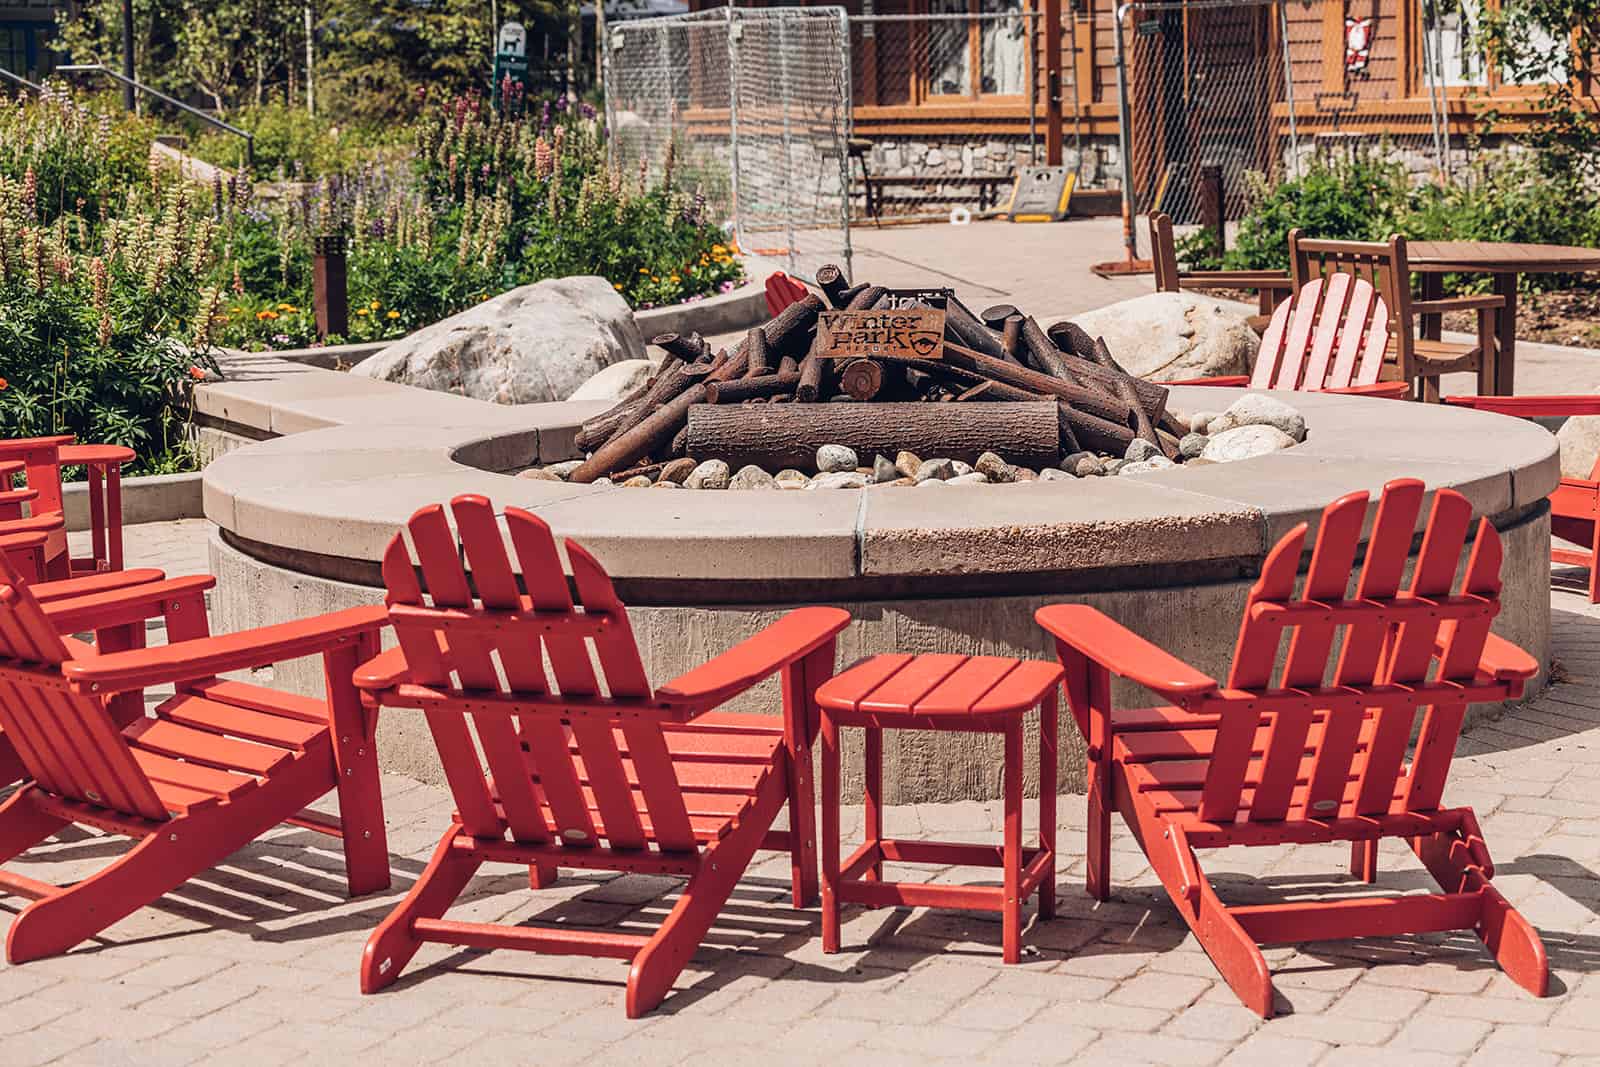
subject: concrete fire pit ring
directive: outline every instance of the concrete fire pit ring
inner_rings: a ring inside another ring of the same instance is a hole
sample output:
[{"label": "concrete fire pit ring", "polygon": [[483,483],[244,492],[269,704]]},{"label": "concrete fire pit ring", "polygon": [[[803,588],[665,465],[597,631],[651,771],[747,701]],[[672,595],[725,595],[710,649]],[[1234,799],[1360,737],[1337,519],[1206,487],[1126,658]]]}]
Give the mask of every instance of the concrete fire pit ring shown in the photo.
[{"label": "concrete fire pit ring", "polygon": [[[417,507],[469,492],[536,512],[562,536],[581,541],[607,565],[630,607],[651,678],[662,681],[728,647],[795,604],[832,603],[849,609],[857,621],[841,644],[841,662],[889,650],[1041,655],[1053,652],[1031,618],[1036,606],[1068,599],[1090,603],[1208,672],[1225,673],[1242,603],[1264,555],[1279,536],[1338,496],[1407,476],[1460,492],[1502,531],[1506,548],[1504,608],[1495,630],[1549,662],[1548,495],[1559,479],[1557,442],[1537,426],[1476,411],[1307,393],[1293,399],[1310,427],[1306,443],[1255,459],[1125,477],[962,487],[932,493],[908,489],[690,492],[582,486],[495,473],[569,458],[573,431],[595,405],[555,404],[496,409],[474,418],[458,397],[438,423],[361,421],[250,444],[215,461],[205,472],[205,514],[219,526],[210,551],[219,583],[212,610],[221,629],[256,626],[350,605],[381,602],[377,562],[390,535]],[[907,734],[886,757],[891,802],[997,796],[999,756],[980,738]],[[405,713],[386,713],[380,748],[386,767],[429,780],[441,779],[425,725]],[[1174,389],[1173,408],[1221,410],[1243,390]],[[1062,732],[1061,779],[1065,790],[1083,789],[1081,743],[1069,729]],[[319,664],[279,667],[277,683],[311,692],[320,687]],[[770,688],[737,705],[753,710],[776,703]]]}]

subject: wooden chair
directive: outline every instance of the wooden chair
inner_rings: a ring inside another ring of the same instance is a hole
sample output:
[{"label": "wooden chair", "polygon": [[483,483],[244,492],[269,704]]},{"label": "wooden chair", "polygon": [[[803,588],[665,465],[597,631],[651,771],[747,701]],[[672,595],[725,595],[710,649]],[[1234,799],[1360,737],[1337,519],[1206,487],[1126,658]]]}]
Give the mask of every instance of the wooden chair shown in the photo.
[{"label": "wooden chair", "polygon": [[1367,281],[1336,273],[1327,279],[1312,279],[1288,301],[1279,304],[1266,328],[1252,374],[1214,377],[1164,383],[1170,385],[1200,385],[1248,387],[1268,390],[1317,391],[1395,398],[1407,398],[1412,388],[1407,380],[1378,381],[1389,339],[1386,304]]},{"label": "wooden chair", "polygon": [[[1584,567],[1589,571],[1587,593],[1591,603],[1600,603],[1600,458],[1586,477],[1562,477],[1556,489],[1550,496],[1552,535],[1585,547],[1572,550],[1552,545],[1551,556],[1554,563]],[[1567,395],[1516,397],[1450,396],[1444,403],[1525,418],[1562,418],[1600,415],[1600,396]]]},{"label": "wooden chair", "polygon": [[[441,505],[418,510],[406,528],[429,595],[425,598],[404,537],[398,532],[385,551],[382,569],[399,646],[360,669],[355,678],[374,706],[423,709],[458,809],[422,876],[367,942],[360,977],[364,993],[392,984],[424,942],[630,959],[625,1012],[635,1018],[658,1005],[698,946],[758,848],[790,851],[795,907],[814,902],[818,887],[810,748],[820,721],[812,693],[833,671],[836,635],[849,623],[847,612],[823,607],[796,610],[732,650],[652,692],[625,612],[603,567],[576,542],[565,542],[579,605],[574,605],[550,529],[530,512],[508,507],[503,518],[527,594],[523,595],[490,501],[467,494],[450,503],[471,581]],[[590,929],[490,925],[443,918],[484,861],[527,865],[534,888],[550,884],[559,866],[686,876],[689,882],[661,927],[651,937]],[[783,717],[727,714],[713,710],[770,676],[782,673]],[[791,830],[774,833],[772,823],[787,801]],[[548,655],[554,679],[545,677],[542,655]],[[489,766],[484,776],[473,734]]]},{"label": "wooden chair", "polygon": [[[349,680],[355,667],[376,650],[383,608],[355,608],[312,619],[223,636],[209,636],[203,597],[214,578],[181,579],[41,603],[27,583],[0,557],[0,723],[31,779],[0,805],[0,865],[75,823],[135,838],[132,849],[85,879],[63,888],[0,868],[0,890],[34,899],[10,922],[6,957],[15,964],[61,953],[187,881],[281,822],[343,836],[350,892],[359,894],[387,887],[389,874],[372,723]],[[321,652],[328,680],[326,702],[217,679],[217,674]],[[171,643],[160,648],[102,651],[57,635],[62,631],[137,622],[162,614]],[[143,688],[174,682],[178,691],[149,717],[139,715],[120,727],[120,703],[139,702]],[[338,791],[342,822],[304,808],[333,789]]]},{"label": "wooden chair", "polygon": [[[1401,588],[1425,487],[1416,480],[1397,480],[1384,488],[1352,600],[1347,598],[1368,502],[1367,493],[1348,494],[1324,510],[1301,595],[1294,592],[1308,525],[1289,531],[1269,554],[1247,602],[1228,682],[1221,684],[1085,605],[1054,605],[1036,612],[1037,621],[1056,638],[1070,704],[1089,751],[1088,890],[1101,901],[1110,894],[1110,812],[1120,810],[1174,904],[1241,1001],[1266,1018],[1274,1012],[1271,978],[1258,944],[1473,929],[1511,978],[1538,996],[1547,992],[1548,964],[1537,932],[1492,885],[1493,865],[1471,808],[1439,806],[1465,709],[1471,703],[1516,699],[1539,664],[1489,631],[1499,603],[1502,542],[1488,520],[1479,522],[1458,593],[1451,590],[1472,519],[1470,503],[1452,490],[1436,491],[1411,581]],[[1352,841],[1352,871],[1369,882],[1376,878],[1376,842],[1391,837],[1405,838],[1444,892],[1244,906],[1226,906],[1202,872],[1196,849]],[[1113,672],[1151,690],[1171,705],[1114,710],[1108,680]],[[1417,709],[1425,708],[1411,763],[1403,765]],[[1284,636],[1289,650],[1280,675],[1274,668]]]},{"label": "wooden chair", "polygon": [[1176,292],[1186,289],[1238,289],[1253,290],[1257,293],[1259,314],[1248,321],[1258,332],[1265,328],[1276,308],[1288,299],[1295,290],[1289,275],[1281,271],[1179,271],[1171,217],[1164,213],[1155,213],[1150,219],[1152,258],[1157,292]]},{"label": "wooden chair", "polygon": [[780,270],[769,275],[764,284],[766,302],[770,315],[775,317],[790,305],[804,298],[808,291],[803,285]]},{"label": "wooden chair", "polygon": [[[120,467],[134,458],[133,451],[116,445],[75,445],[72,434],[46,437],[0,440],[0,535],[42,533],[48,536],[43,550],[46,576],[53,580],[123,568]],[[86,467],[92,552],[88,557],[72,558],[67,551],[61,467],[80,465]],[[27,475],[27,488],[15,489],[13,480],[19,473]],[[21,513],[24,504],[30,510],[27,518]]]},{"label": "wooden chair", "polygon": [[[1491,295],[1455,297],[1433,300],[1413,300],[1405,238],[1396,235],[1381,243],[1310,239],[1297,228],[1289,233],[1291,276],[1297,290],[1312,281],[1344,274],[1366,281],[1377,291],[1388,313],[1390,350],[1398,379],[1416,383],[1416,398],[1436,404],[1440,399],[1439,378],[1442,373],[1477,371],[1480,393],[1492,393],[1498,349],[1494,315],[1506,305],[1503,297]],[[1418,339],[1417,316],[1456,310],[1477,312],[1477,340],[1468,344]]]}]

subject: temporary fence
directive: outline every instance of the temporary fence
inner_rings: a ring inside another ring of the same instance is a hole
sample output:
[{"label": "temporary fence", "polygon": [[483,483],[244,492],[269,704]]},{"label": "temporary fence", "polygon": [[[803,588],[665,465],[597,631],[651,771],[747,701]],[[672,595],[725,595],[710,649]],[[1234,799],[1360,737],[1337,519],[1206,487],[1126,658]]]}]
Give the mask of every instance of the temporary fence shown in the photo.
[{"label": "temporary fence", "polygon": [[850,263],[849,138],[851,115],[849,27],[842,7],[729,8],[624,22],[608,32],[605,47],[606,112],[613,163],[624,168],[640,167],[704,202],[706,212],[726,224],[742,250],[782,261],[789,272],[809,280],[824,262]]}]

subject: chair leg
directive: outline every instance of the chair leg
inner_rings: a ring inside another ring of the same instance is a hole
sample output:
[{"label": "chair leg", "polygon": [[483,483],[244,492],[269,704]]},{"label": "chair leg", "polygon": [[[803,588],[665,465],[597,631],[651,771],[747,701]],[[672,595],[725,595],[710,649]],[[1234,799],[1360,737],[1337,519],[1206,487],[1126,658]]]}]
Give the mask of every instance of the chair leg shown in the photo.
[{"label": "chair leg", "polygon": [[1003,961],[1008,964],[1019,962],[1022,918],[1022,905],[1020,889],[1022,860],[1021,855],[1022,823],[1022,730],[1020,717],[1014,717],[1007,725],[1004,736],[1003,801],[1004,810],[1003,827]]},{"label": "chair leg", "polygon": [[455,850],[452,843],[460,832],[460,826],[453,824],[436,849],[429,863],[405,897],[371,934],[365,945],[360,972],[360,988],[363,993],[374,993],[394,982],[424,942],[413,934],[413,923],[420,918],[437,919],[443,916],[475,874],[483,861]]},{"label": "chair leg", "polygon": [[194,874],[212,867],[256,838],[261,828],[248,820],[184,817],[165,824],[104,869],[55,894],[29,904],[14,920],[7,938],[7,959],[14,964],[61,954],[188,881]]},{"label": "chair leg", "polygon": [[388,888],[391,880],[374,731],[365,726],[368,718],[361,705],[359,693],[349,681],[362,657],[377,654],[376,638],[366,634],[361,640],[325,654],[326,689],[335,762],[338,799],[348,887],[352,897]]},{"label": "chair leg", "polygon": [[68,820],[40,811],[33,802],[32,788],[31,784],[19,790],[0,805],[0,865],[48,839],[69,824]]},{"label": "chair leg", "polygon": [[1055,873],[1058,740],[1059,721],[1057,692],[1053,689],[1040,705],[1040,764],[1039,831],[1040,847],[1051,854],[1051,871],[1038,888],[1038,914],[1041,920],[1054,919],[1056,912],[1056,896]]},{"label": "chair leg", "polygon": [[1536,930],[1493,885],[1489,877],[1473,858],[1465,842],[1456,834],[1436,834],[1412,839],[1412,848],[1442,888],[1449,893],[1478,892],[1484,907],[1475,931],[1507,976],[1539,998],[1548,995],[1549,967],[1546,950]]},{"label": "chair leg", "polygon": [[781,780],[776,788],[769,786],[746,813],[742,822],[727,836],[707,847],[702,854],[698,871],[689,881],[670,914],[648,944],[634,957],[628,978],[625,1009],[628,1018],[638,1018],[654,1008],[664,999],[678,975],[693,956],[749,864],[787,796]]},{"label": "chair leg", "polygon": [[1377,880],[1377,840],[1352,842],[1351,863],[1351,874],[1366,883],[1371,884]]},{"label": "chair leg", "polygon": [[1440,383],[1438,376],[1424,376],[1420,379],[1421,399],[1423,403],[1437,404],[1441,402]]},{"label": "chair leg", "polygon": [[1592,522],[1592,531],[1589,568],[1588,596],[1591,604],[1600,603],[1600,519]]},{"label": "chair leg", "polygon": [[823,712],[821,727],[821,778],[822,802],[820,859],[821,879],[822,944],[824,953],[839,952],[840,942],[839,902],[837,898],[840,864],[840,760],[838,727],[832,718]]},{"label": "chair leg", "polygon": [[529,883],[531,889],[536,890],[547,888],[555,884],[558,879],[559,873],[556,865],[548,863],[529,864]]},{"label": "chair leg", "polygon": [[1273,990],[1270,972],[1258,945],[1231,915],[1216,895],[1208,878],[1201,877],[1198,914],[1193,914],[1180,902],[1177,906],[1222,977],[1245,1006],[1265,1019],[1273,1016]]}]

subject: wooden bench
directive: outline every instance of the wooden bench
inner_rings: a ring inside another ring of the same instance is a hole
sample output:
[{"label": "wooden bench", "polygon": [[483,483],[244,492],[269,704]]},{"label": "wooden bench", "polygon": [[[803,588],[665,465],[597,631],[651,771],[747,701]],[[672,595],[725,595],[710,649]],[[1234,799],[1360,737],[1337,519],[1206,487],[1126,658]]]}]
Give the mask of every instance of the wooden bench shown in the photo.
[{"label": "wooden bench", "polygon": [[[1010,188],[1015,180],[1013,174],[998,175],[864,176],[863,185],[852,187],[851,196],[865,195],[867,218],[880,219],[884,203],[914,203],[922,201],[951,202],[977,202],[979,212],[998,206],[1003,194],[1002,190]],[[942,190],[936,194],[906,193],[893,191],[923,187],[944,187],[965,186],[976,187],[970,192],[951,192]]]}]

